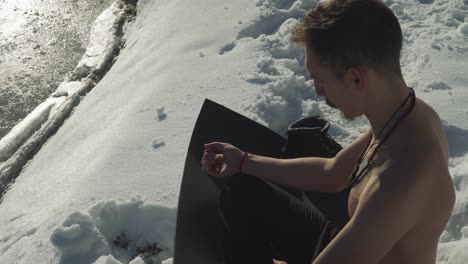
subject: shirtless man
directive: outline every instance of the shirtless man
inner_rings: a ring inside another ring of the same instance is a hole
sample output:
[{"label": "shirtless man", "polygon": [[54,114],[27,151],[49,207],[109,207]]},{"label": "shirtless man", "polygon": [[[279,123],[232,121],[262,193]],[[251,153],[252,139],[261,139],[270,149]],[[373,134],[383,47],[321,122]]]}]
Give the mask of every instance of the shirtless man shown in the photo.
[{"label": "shirtless man", "polygon": [[[314,81],[316,94],[325,97],[328,104],[339,109],[347,119],[365,115],[371,127],[354,142],[342,150],[333,158],[302,158],[282,160],[247,153],[227,143],[215,142],[206,144],[202,164],[209,175],[221,177],[231,176],[240,172],[278,184],[304,190],[327,192],[337,192],[347,187],[351,189],[348,208],[351,219],[311,263],[316,264],[435,264],[438,241],[451,215],[455,200],[454,188],[448,169],[448,144],[441,121],[435,111],[427,104],[414,96],[412,89],[407,86],[402,76],[399,61],[402,43],[401,29],[397,19],[388,7],[378,0],[329,0],[316,5],[293,31],[292,40],[304,44],[306,68]],[[284,263],[274,259],[273,263]]]}]

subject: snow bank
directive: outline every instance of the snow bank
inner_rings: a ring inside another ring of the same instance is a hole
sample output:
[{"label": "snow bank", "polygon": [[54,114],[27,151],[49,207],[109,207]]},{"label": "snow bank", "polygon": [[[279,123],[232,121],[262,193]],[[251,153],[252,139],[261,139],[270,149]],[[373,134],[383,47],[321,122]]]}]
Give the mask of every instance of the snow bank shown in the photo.
[{"label": "snow bank", "polygon": [[153,205],[146,204],[137,198],[128,203],[118,203],[114,201],[101,202],[91,207],[87,213],[79,212],[74,212],[67,216],[60,226],[53,231],[50,240],[61,253],[60,263],[74,264],[91,263],[98,260],[94,263],[126,263],[138,257],[146,262],[159,263],[174,254],[174,238],[176,215],[176,210]]},{"label": "snow bank", "polygon": [[35,133],[48,118],[50,113],[51,108],[57,103],[57,99],[52,98],[47,100],[38,106],[21,122],[14,127],[9,134],[8,134],[0,140],[0,161],[5,161],[14,154],[15,151],[30,137]]},{"label": "snow bank", "polygon": [[77,212],[68,216],[59,228],[58,228],[52,233],[51,240],[54,245],[61,251],[62,255],[60,261],[62,263],[90,263],[98,257],[102,255],[111,253],[109,245],[105,243],[105,239],[98,229],[94,226],[93,221],[89,215]]},{"label": "snow bank", "polygon": [[88,75],[93,74],[101,73],[108,68],[120,49],[120,36],[122,29],[122,24],[125,18],[124,14],[125,8],[123,1],[116,1],[97,18],[93,25],[90,41],[85,53],[75,69],[72,76],[77,79],[88,76],[94,79],[94,77]]}]

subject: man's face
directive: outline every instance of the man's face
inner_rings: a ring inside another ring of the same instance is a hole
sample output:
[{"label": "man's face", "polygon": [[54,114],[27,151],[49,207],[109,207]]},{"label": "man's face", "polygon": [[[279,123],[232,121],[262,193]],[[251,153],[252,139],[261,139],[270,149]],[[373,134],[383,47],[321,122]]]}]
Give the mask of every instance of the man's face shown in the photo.
[{"label": "man's face", "polygon": [[336,78],[335,74],[327,67],[321,64],[318,57],[314,53],[312,50],[305,45],[305,66],[311,77],[314,82],[315,91],[318,96],[325,96],[325,101],[330,107],[339,109],[342,113],[345,118],[353,118],[347,114],[347,110],[350,106],[349,101],[351,101],[347,97],[347,87],[345,80]]}]

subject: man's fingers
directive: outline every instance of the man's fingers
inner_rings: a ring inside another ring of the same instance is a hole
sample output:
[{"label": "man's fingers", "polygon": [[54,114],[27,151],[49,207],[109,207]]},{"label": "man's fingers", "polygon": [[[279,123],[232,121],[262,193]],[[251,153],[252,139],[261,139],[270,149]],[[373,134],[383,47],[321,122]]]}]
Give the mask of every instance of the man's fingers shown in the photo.
[{"label": "man's fingers", "polygon": [[206,159],[207,155],[207,151],[205,151],[202,157],[201,163],[202,167],[205,167]]},{"label": "man's fingers", "polygon": [[204,162],[209,158],[214,158],[216,154],[216,153],[210,151],[206,151],[206,149],[204,153],[203,151],[202,164],[202,166]]},{"label": "man's fingers", "polygon": [[207,165],[207,171],[209,175],[214,176],[218,176],[220,175],[220,171],[216,166],[215,164],[211,164]]},{"label": "man's fingers", "polygon": [[202,166],[206,171],[209,175],[215,176],[219,176],[220,174],[220,167],[219,160],[217,156],[223,156],[221,155],[216,155],[214,152],[210,151],[205,151],[203,157],[202,162]]},{"label": "man's fingers", "polygon": [[289,264],[287,262],[283,261],[281,261],[273,259],[273,264]]},{"label": "man's fingers", "polygon": [[211,165],[213,162],[213,158],[210,156],[208,155],[206,155],[204,156],[202,161],[205,166],[206,167],[211,166]]},{"label": "man's fingers", "polygon": [[226,145],[226,143],[218,142],[212,142],[210,143],[204,145],[204,146],[206,150],[213,151],[222,151]]},{"label": "man's fingers", "polygon": [[203,166],[204,163],[206,158],[206,152],[204,152],[204,153],[201,160],[201,165]]},{"label": "man's fingers", "polygon": [[221,154],[215,154],[215,156],[213,157],[216,162],[223,162],[224,160],[223,155]]}]

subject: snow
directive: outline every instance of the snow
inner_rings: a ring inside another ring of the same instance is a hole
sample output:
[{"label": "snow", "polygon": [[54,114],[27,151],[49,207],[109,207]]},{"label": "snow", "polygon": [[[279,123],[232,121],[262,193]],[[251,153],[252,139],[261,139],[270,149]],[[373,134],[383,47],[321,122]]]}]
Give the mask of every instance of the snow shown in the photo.
[{"label": "snow", "polygon": [[[127,25],[125,47],[108,73],[81,101],[72,114],[26,166],[4,196],[0,206],[0,263],[143,263],[150,259],[156,263],[172,263],[176,209],[184,162],[192,130],[204,99],[210,98],[283,134],[289,123],[303,116],[319,114],[331,122],[330,134],[341,143],[348,144],[363,132],[368,122],[362,118],[351,121],[342,119],[339,112],[326,106],[322,98],[317,97],[303,66],[303,50],[287,40],[289,32],[315,0],[249,0],[225,1],[207,0],[203,2],[174,0],[169,1],[139,0],[136,20]],[[450,146],[450,169],[457,191],[457,201],[452,219],[440,240],[437,262],[450,264],[467,263],[468,189],[468,123],[467,112],[468,54],[467,29],[468,2],[459,0],[409,1],[385,0],[400,19],[404,35],[402,65],[404,76],[419,97],[434,107],[444,122]],[[51,122],[55,116],[67,112],[83,92],[81,88],[95,85],[85,79],[62,84],[52,98],[62,98],[63,102],[50,108],[50,113],[37,115],[49,118],[42,126]],[[98,40],[77,69],[84,69],[80,65],[92,65],[97,69],[105,57],[99,55],[112,53],[116,44]],[[114,5],[96,21],[96,31],[112,34],[120,14]],[[43,121],[25,126],[34,130]]]},{"label": "snow", "polygon": [[60,226],[53,231],[50,239],[53,245],[61,251],[60,263],[91,263],[96,259],[102,256],[116,257],[123,262],[127,263],[134,259],[141,252],[147,252],[142,257],[147,261],[151,260],[156,263],[173,255],[173,250],[176,215],[176,210],[147,204],[135,197],[131,202],[119,204],[114,201],[100,202],[89,209],[87,213],[77,211],[67,216]]},{"label": "snow", "polygon": [[15,151],[29,138],[39,129],[44,122],[48,120],[48,117],[52,108],[58,101],[56,98],[50,98],[44,102],[37,107],[20,123],[12,129],[12,131],[0,140],[0,161],[5,161],[14,154]]},{"label": "snow", "polygon": [[123,23],[124,17],[122,10],[119,6],[119,1],[116,1],[97,18],[93,26],[89,43],[85,53],[74,72],[75,76],[85,76],[90,72],[94,71],[96,72],[103,71],[105,68],[113,58],[114,53],[118,50],[119,46],[118,35],[119,25]]}]

